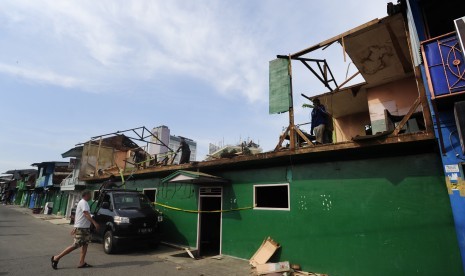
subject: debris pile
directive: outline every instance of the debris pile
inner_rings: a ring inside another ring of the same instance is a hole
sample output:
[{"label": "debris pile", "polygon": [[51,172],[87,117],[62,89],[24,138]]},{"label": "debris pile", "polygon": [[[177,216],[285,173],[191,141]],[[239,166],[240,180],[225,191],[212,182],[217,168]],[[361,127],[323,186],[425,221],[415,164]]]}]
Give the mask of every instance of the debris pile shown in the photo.
[{"label": "debris pile", "polygon": [[274,275],[279,276],[328,276],[327,274],[323,274],[310,272],[301,271],[300,265],[292,264],[288,261],[279,262],[275,263],[268,263],[269,260],[280,247],[279,243],[275,242],[271,237],[265,239],[260,247],[252,257],[249,262],[252,267],[252,275],[265,275],[270,276]]}]

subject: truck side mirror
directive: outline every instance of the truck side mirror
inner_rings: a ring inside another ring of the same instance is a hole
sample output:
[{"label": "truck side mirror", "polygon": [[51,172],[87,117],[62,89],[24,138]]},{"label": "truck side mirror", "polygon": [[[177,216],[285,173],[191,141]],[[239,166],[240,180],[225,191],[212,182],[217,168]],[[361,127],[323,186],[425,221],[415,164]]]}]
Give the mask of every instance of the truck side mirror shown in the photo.
[{"label": "truck side mirror", "polygon": [[101,206],[102,209],[110,209],[110,203],[108,202],[103,202]]}]

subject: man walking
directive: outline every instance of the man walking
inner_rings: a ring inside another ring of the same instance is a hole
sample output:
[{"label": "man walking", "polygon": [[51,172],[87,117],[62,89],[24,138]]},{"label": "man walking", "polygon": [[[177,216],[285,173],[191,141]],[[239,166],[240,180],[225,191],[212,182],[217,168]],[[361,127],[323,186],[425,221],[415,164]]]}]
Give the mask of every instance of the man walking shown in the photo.
[{"label": "man walking", "polygon": [[51,264],[53,269],[57,269],[58,261],[63,257],[78,248],[81,247],[80,261],[78,267],[81,268],[92,267],[85,262],[85,258],[89,242],[91,238],[90,227],[92,222],[98,232],[99,226],[91,216],[90,213],[90,208],[88,202],[91,198],[91,192],[87,190],[82,192],[82,198],[79,202],[76,209],[75,220],[74,227],[71,233],[73,235],[74,233],[74,240],[73,245],[66,248],[63,252],[56,256],[52,256],[51,260]]}]

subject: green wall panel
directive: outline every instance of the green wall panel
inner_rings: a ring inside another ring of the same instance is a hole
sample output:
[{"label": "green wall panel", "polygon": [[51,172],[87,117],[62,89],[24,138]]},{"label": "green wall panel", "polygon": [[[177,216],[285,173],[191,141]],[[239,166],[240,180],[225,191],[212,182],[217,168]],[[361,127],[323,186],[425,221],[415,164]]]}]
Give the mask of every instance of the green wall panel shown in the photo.
[{"label": "green wall panel", "polygon": [[289,59],[279,59],[279,58],[269,62],[269,113],[272,114],[278,113],[287,112],[292,104],[291,94],[291,81],[289,73]]},{"label": "green wall panel", "polygon": [[265,237],[270,236],[283,245],[276,259],[301,264],[303,269],[336,275],[463,275],[448,197],[437,156],[431,154],[404,157],[315,164],[231,173],[225,173],[234,183],[232,190],[225,194],[224,203],[235,202],[240,206],[252,204],[253,184],[272,183],[285,183],[288,170],[292,170],[292,179],[290,185],[291,211],[255,210],[223,214],[223,254],[250,258]]}]

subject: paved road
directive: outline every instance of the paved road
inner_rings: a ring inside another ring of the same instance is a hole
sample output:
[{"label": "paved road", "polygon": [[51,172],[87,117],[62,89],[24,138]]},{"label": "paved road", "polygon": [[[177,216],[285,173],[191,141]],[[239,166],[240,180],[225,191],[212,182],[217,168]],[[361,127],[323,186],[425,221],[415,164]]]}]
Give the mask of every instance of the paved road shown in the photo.
[{"label": "paved road", "polygon": [[79,251],[77,250],[60,260],[59,269],[55,272],[50,265],[50,257],[63,249],[73,241],[69,233],[72,228],[68,225],[55,225],[47,221],[28,215],[29,210],[8,206],[0,206],[0,275],[113,275],[139,276],[146,275],[232,275],[249,275],[249,269],[246,261],[225,257],[219,260],[210,258],[199,260],[195,260],[185,257],[173,257],[181,252],[171,248],[161,246],[157,249],[141,248],[133,249],[117,255],[107,255],[103,252],[101,244],[94,243],[89,246],[86,261],[94,266],[94,268],[76,269],[79,257]]}]

